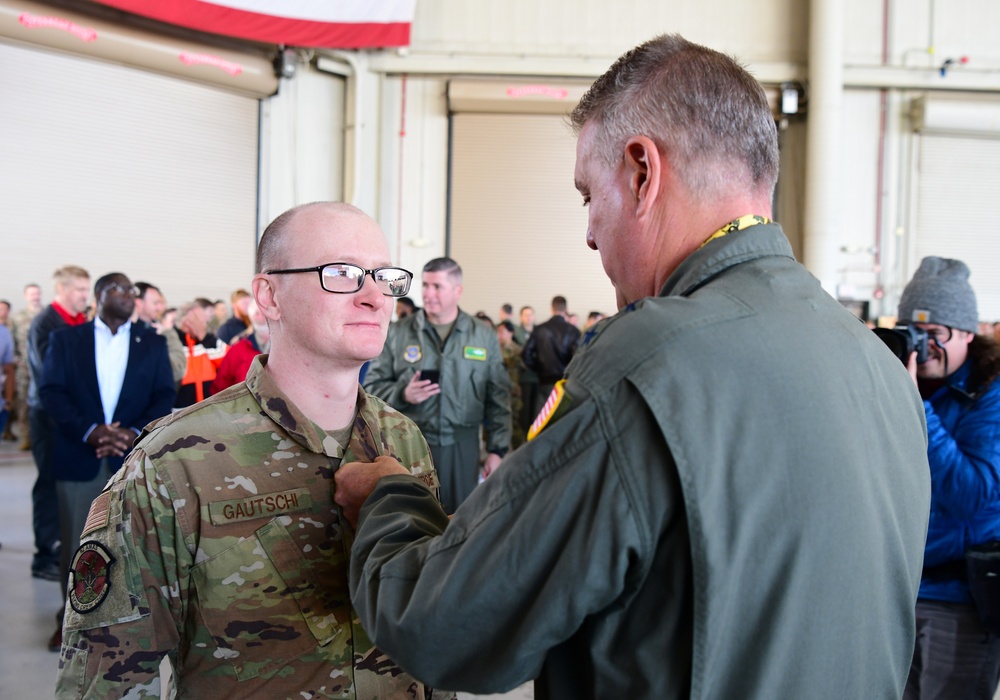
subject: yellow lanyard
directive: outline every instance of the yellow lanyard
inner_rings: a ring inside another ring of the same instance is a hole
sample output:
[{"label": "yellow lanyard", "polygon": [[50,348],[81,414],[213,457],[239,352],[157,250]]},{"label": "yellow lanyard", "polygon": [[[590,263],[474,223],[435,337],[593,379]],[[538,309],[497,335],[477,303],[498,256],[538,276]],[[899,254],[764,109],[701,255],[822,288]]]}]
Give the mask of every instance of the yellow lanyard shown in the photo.
[{"label": "yellow lanyard", "polygon": [[710,236],[700,247],[702,247],[712,240],[723,237],[733,232],[745,229],[758,224],[768,224],[772,221],[765,217],[757,215],[750,215],[748,214],[740,217],[728,223]]}]

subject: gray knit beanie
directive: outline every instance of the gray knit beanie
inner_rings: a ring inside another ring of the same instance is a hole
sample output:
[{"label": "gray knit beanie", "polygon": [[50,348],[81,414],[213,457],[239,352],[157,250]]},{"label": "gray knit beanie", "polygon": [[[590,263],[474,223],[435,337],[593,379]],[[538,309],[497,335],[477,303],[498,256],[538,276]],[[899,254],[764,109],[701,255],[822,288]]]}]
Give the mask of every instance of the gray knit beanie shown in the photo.
[{"label": "gray knit beanie", "polygon": [[913,277],[904,289],[899,305],[898,319],[900,323],[918,322],[937,324],[974,333],[978,326],[978,316],[976,296],[968,281],[970,271],[966,264],[959,260],[930,256],[924,258]]}]

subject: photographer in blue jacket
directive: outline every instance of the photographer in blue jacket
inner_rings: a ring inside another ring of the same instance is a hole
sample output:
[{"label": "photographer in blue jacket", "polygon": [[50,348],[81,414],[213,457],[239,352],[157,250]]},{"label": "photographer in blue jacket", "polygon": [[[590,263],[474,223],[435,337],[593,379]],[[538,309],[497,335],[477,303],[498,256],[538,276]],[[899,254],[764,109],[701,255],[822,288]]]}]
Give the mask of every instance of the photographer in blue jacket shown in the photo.
[{"label": "photographer in blue jacket", "polygon": [[976,296],[968,281],[971,272],[963,261],[927,256],[903,291],[899,306],[899,323],[910,323],[928,334],[927,360],[919,364],[913,352],[907,365],[924,401],[928,434],[928,456],[932,485],[931,508],[923,570],[916,608],[917,633],[914,656],[903,700],[946,698],[953,700],[992,699],[1000,677],[1000,637],[986,629],[971,596],[965,556],[969,547],[1000,539],[1000,381],[1000,345],[991,337],[976,335],[978,316]]}]

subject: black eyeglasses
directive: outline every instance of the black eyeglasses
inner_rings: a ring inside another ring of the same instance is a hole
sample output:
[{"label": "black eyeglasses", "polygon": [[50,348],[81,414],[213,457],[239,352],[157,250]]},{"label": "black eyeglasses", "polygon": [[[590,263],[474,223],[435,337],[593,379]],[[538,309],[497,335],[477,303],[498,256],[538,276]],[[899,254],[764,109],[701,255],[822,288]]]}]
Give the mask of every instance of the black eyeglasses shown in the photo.
[{"label": "black eyeglasses", "polygon": [[383,295],[391,297],[402,297],[408,293],[413,276],[411,272],[399,267],[383,267],[370,270],[350,263],[334,262],[315,267],[277,270],[267,270],[264,274],[285,274],[315,272],[319,274],[321,286],[327,292],[338,294],[350,294],[358,292],[362,288],[366,276],[371,275],[377,288]]},{"label": "black eyeglasses", "polygon": [[126,286],[116,282],[114,282],[107,285],[102,291],[102,293],[113,290],[119,293],[127,296],[138,297],[140,296],[140,290],[135,286]]},{"label": "black eyeglasses", "polygon": [[926,328],[924,329],[927,333],[930,340],[932,340],[940,346],[942,346],[951,340],[953,336],[953,331],[952,327],[943,326],[936,328]]}]

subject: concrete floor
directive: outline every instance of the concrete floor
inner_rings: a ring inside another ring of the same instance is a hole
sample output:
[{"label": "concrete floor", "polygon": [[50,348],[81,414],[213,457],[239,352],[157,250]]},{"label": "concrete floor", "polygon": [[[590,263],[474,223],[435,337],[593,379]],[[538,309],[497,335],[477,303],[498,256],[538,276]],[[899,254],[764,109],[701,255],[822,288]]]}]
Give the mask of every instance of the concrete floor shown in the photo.
[{"label": "concrete floor", "polygon": [[[47,651],[46,645],[56,626],[56,613],[61,610],[62,602],[58,584],[30,577],[30,562],[34,550],[31,523],[31,492],[36,472],[30,453],[18,451],[16,442],[0,442],[0,593],[0,668],[0,700],[24,700],[53,697],[58,663],[58,654]],[[533,700],[533,691],[529,684],[502,695],[477,696],[463,693],[458,695],[460,700],[490,699],[497,700]]]}]

